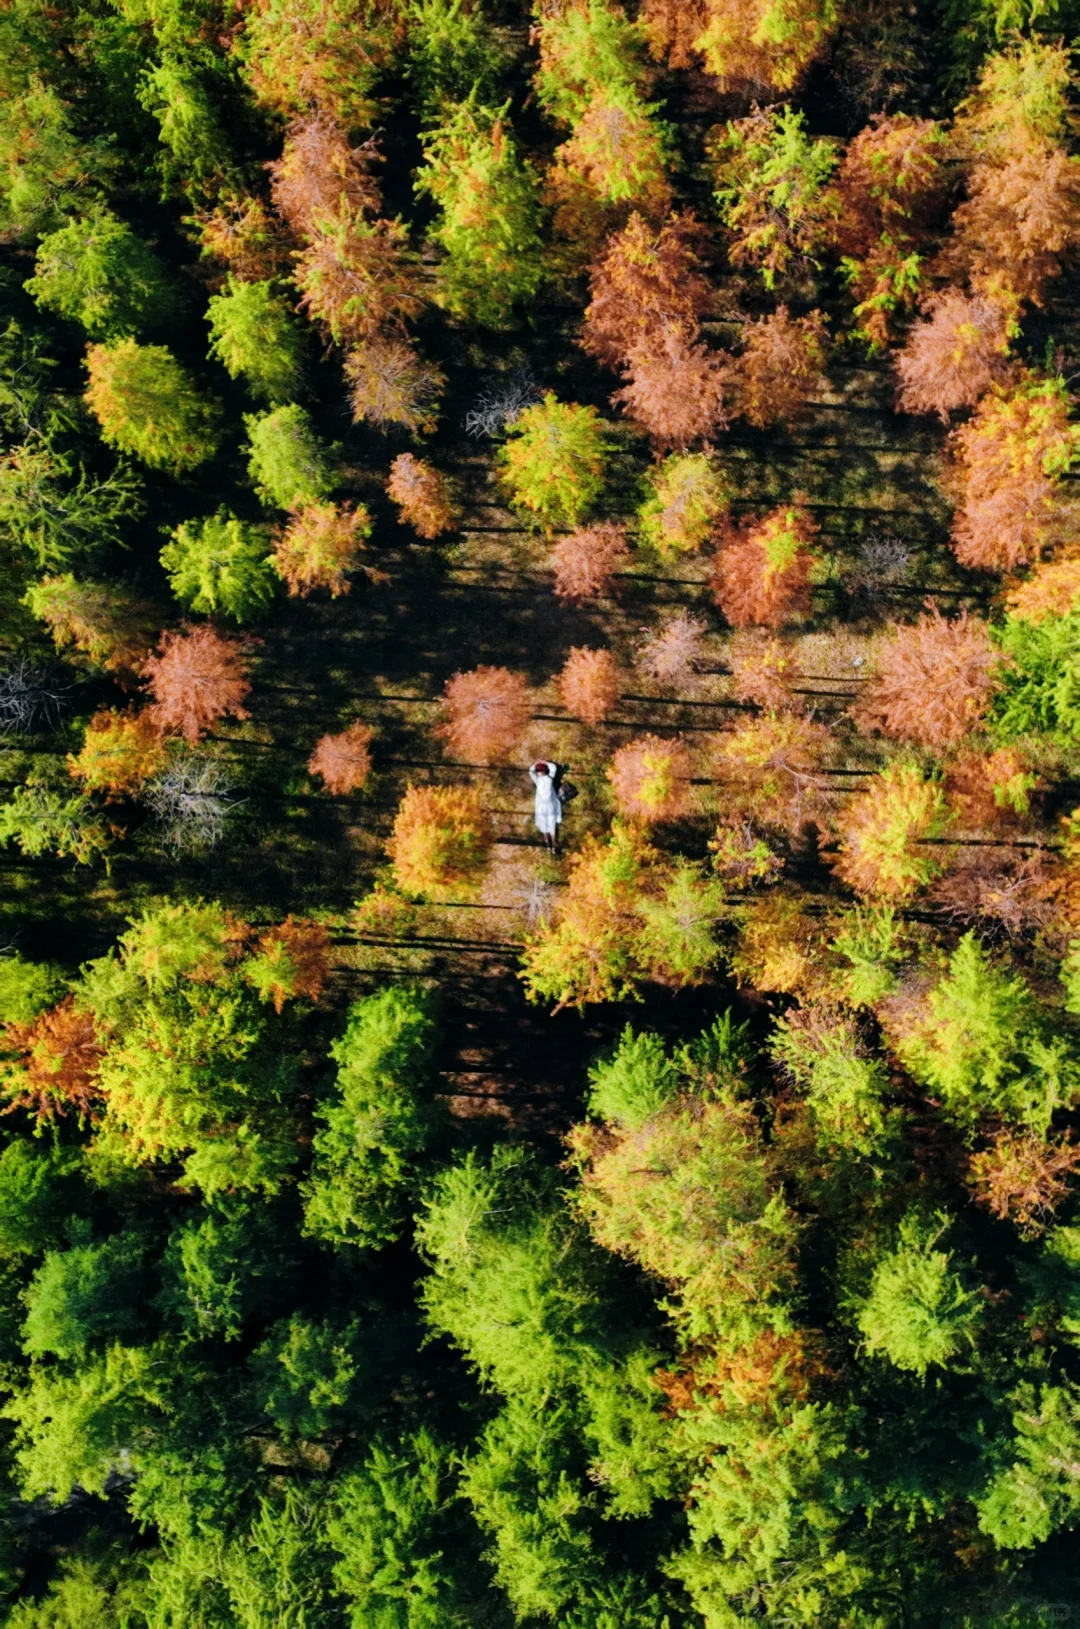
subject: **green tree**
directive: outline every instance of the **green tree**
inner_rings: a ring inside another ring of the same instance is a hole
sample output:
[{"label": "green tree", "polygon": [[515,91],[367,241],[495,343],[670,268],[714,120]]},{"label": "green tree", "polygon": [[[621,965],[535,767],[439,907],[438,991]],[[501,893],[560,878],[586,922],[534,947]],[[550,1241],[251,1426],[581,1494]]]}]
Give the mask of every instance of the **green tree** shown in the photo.
[{"label": "green tree", "polygon": [[43,238],[38,245],[34,276],[23,285],[37,303],[81,325],[92,339],[114,340],[128,337],[151,325],[158,326],[171,315],[175,301],[163,267],[139,236],[106,207],[100,205]]},{"label": "green tree", "polygon": [[380,1247],[398,1237],[406,1216],[406,1195],[417,1165],[438,1125],[438,1114],[431,1094],[435,1027],[430,1002],[420,990],[394,987],[352,1005],[345,1035],[330,1048],[338,1067],[335,1096],[318,1110],[322,1126],[313,1139],[313,1168],[304,1188],[304,1228],[309,1234],[337,1246]]},{"label": "green tree", "polygon": [[485,1578],[469,1576],[476,1564],[474,1535],[470,1534],[457,1494],[455,1455],[425,1428],[397,1441],[374,1440],[360,1465],[337,1479],[327,1534],[338,1555],[333,1568],[334,1581],[348,1602],[347,1619],[353,1629],[367,1629],[375,1623],[382,1629],[471,1629],[482,1606]]},{"label": "green tree", "polygon": [[202,395],[182,367],[164,346],[142,346],[129,338],[112,345],[91,345],[86,358],[89,382],[85,400],[98,421],[104,441],[123,451],[132,453],[151,466],[182,474],[211,458],[219,440],[217,405]]},{"label": "green tree", "polygon": [[329,453],[319,440],[306,410],[294,402],[262,415],[245,415],[244,421],[248,431],[248,469],[257,492],[264,501],[286,511],[323,501],[333,491],[336,481]]},{"label": "green tree", "polygon": [[208,614],[224,614],[240,624],[254,619],[272,599],[279,579],[271,563],[267,528],[245,523],[222,507],[216,514],[201,521],[183,522],[172,534],[172,540],[163,547],[160,558],[175,597],[190,610]]},{"label": "green tree", "polygon": [[550,391],[539,404],[526,408],[512,424],[507,441],[499,450],[500,477],[514,507],[526,511],[547,532],[560,527],[573,528],[598,499],[603,489],[606,458],[611,448],[605,437],[604,425],[594,408],[559,402]]},{"label": "green tree", "polygon": [[97,1243],[76,1244],[65,1250],[49,1250],[25,1292],[26,1314],[22,1334],[23,1349],[32,1357],[83,1358],[91,1345],[125,1340],[137,1332],[141,1321],[140,1310],[148,1282],[144,1268],[145,1242],[137,1234],[123,1233]]},{"label": "green tree", "polygon": [[1073,1471],[1080,1449],[1080,1394],[1074,1385],[1024,1384],[1013,1394],[1012,1436],[995,1442],[991,1451],[999,1462],[977,1501],[980,1528],[1001,1548],[1030,1549],[1059,1529],[1073,1524],[1080,1509],[1080,1491]]},{"label": "green tree", "polygon": [[94,146],[81,144],[72,129],[68,109],[56,90],[35,78],[22,94],[0,100],[0,226],[23,237],[54,227],[82,193],[93,173],[100,175],[102,154]]},{"label": "green tree", "polygon": [[72,858],[79,864],[91,864],[95,858],[106,853],[111,841],[110,834],[87,798],[79,795],[68,795],[45,784],[30,782],[17,788],[11,798],[0,807],[0,843],[15,842],[23,854],[34,858],[51,852],[62,858]]},{"label": "green tree", "polygon": [[300,383],[305,340],[287,301],[281,296],[273,280],[250,282],[228,276],[224,293],[211,296],[206,310],[211,333],[210,353],[218,358],[232,378],[243,377],[254,394],[273,403],[286,403],[297,394]]},{"label": "green tree", "polygon": [[882,1355],[896,1367],[924,1377],[929,1367],[945,1365],[974,1341],[983,1305],[979,1294],[965,1283],[963,1275],[955,1269],[953,1253],[934,1248],[951,1222],[945,1215],[928,1218],[917,1211],[909,1211],[900,1222],[897,1245],[875,1264],[867,1296],[854,1312],[866,1351]]},{"label": "green tree", "polygon": [[231,170],[230,142],[209,87],[214,74],[204,72],[195,54],[167,49],[158,61],[144,71],[138,89],[139,102],[157,119],[162,150],[159,160],[163,179],[163,195],[167,198],[176,186],[194,198],[209,195]]},{"label": "green tree", "polygon": [[995,697],[990,711],[990,726],[996,738],[1005,742],[1042,733],[1068,747],[1080,737],[1080,615],[1070,614],[1030,622],[1011,615],[991,633],[1008,659],[997,672]]},{"label": "green tree", "polygon": [[804,1092],[823,1142],[867,1156],[886,1146],[895,1118],[884,1105],[889,1073],[883,1061],[871,1056],[855,1022],[848,1016],[831,1010],[801,1009],[780,1019],[772,1038],[772,1053]]},{"label": "green tree", "polygon": [[27,960],[20,953],[0,954],[0,1025],[27,1023],[59,999],[64,987],[64,977],[59,967],[52,963],[40,963]]},{"label": "green tree", "polygon": [[710,151],[715,165],[716,197],[722,218],[732,235],[731,258],[735,264],[756,267],[768,288],[801,265],[818,264],[815,257],[825,248],[838,204],[828,185],[838,158],[830,141],[811,138],[806,131],[804,114],[786,106],[753,113],[749,117],[726,124]]},{"label": "green tree", "polygon": [[941,1102],[944,1112],[965,1130],[973,1130],[981,1116],[998,1115],[1045,1133],[1055,1110],[1072,1104],[1080,1087],[1080,1073],[1071,1038],[1055,1031],[1025,979],[996,965],[974,936],[968,932],[950,958],[946,974],[928,991],[896,1042],[897,1051],[916,1080]]},{"label": "green tree", "polygon": [[425,120],[435,122],[447,109],[473,95],[480,104],[486,104],[497,93],[499,75],[507,63],[507,49],[478,0],[411,0],[407,10],[408,26],[406,76],[418,92]]},{"label": "green tree", "polygon": [[102,480],[94,480],[74,458],[46,440],[35,437],[0,456],[0,527],[14,550],[44,570],[55,571],[77,560],[84,560],[122,540],[126,524],[141,508],[141,482],[131,469],[121,465]]},{"label": "green tree", "polygon": [[479,106],[470,98],[424,138],[425,161],[415,180],[416,191],[432,198],[442,213],[429,234],[446,255],[437,267],[437,300],[456,317],[497,328],[506,324],[515,304],[533,299],[543,276],[538,185],[530,165],[520,157],[507,120],[508,107],[496,112]]}]

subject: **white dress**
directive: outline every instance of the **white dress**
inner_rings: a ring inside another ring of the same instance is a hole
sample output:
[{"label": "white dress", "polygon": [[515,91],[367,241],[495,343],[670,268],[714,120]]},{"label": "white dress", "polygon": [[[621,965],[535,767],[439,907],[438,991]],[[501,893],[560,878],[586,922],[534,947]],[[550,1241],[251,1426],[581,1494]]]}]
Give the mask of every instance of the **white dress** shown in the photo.
[{"label": "white dress", "polygon": [[534,817],[536,826],[542,835],[550,837],[554,836],[563,817],[563,807],[555,789],[554,777],[557,766],[549,761],[547,765],[549,773],[545,776],[538,775],[534,767],[530,766],[529,775],[536,788]]}]

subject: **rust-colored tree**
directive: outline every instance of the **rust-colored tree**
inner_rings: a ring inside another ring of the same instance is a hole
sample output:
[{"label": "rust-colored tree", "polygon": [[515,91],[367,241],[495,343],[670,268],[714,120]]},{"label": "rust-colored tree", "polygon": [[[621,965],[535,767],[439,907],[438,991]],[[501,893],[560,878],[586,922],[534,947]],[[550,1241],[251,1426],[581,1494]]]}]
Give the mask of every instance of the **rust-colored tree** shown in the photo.
[{"label": "rust-colored tree", "polygon": [[484,866],[492,840],[491,824],[476,789],[463,787],[412,787],[408,788],[396,814],[387,849],[397,885],[405,894],[438,897],[448,891],[475,883]]},{"label": "rust-colored tree", "polygon": [[953,521],[952,543],[958,559],[965,565],[1007,571],[1037,558],[1043,548],[1059,539],[1068,517],[1059,480],[1080,453],[1080,426],[1068,421],[1072,400],[1063,379],[1024,371],[1009,385],[993,386],[982,399],[971,419],[951,433],[959,502]]},{"label": "rust-colored tree", "polygon": [[690,685],[706,663],[707,623],[683,608],[644,640],[638,651],[635,666],[645,677],[658,683],[678,688]]},{"label": "rust-colored tree", "polygon": [[554,593],[561,599],[578,604],[610,594],[615,574],[625,568],[630,556],[624,527],[614,522],[604,522],[578,529],[559,541],[551,550],[549,558],[554,574]]},{"label": "rust-colored tree", "polygon": [[455,516],[446,480],[433,466],[409,453],[402,453],[392,462],[386,492],[399,507],[401,524],[410,524],[420,537],[431,540],[455,526]]},{"label": "rust-colored tree", "polygon": [[198,232],[201,256],[219,262],[239,280],[251,282],[263,281],[286,273],[291,265],[288,234],[260,198],[241,193],[234,195],[227,194],[211,209],[194,212],[191,222]]},{"label": "rust-colored tree", "polygon": [[954,278],[967,277],[973,289],[1014,302],[1044,303],[1047,289],[1080,247],[1080,164],[1062,146],[1029,137],[1018,144],[1005,158],[978,162],[969,173],[966,201],[953,213],[953,237],[939,258],[936,270]]},{"label": "rust-colored tree", "polygon": [[992,384],[1001,379],[1006,369],[1010,328],[1009,313],[1000,302],[952,288],[933,296],[925,305],[925,320],[915,325],[895,360],[898,379],[897,406],[906,413],[936,413],[944,422],[955,408],[974,407]]},{"label": "rust-colored tree", "polygon": [[322,779],[327,790],[334,795],[349,795],[361,789],[369,777],[372,766],[370,746],[374,733],[371,727],[360,721],[356,721],[345,730],[336,734],[325,734],[319,740],[308,761],[308,772]]},{"label": "rust-colored tree", "polygon": [[18,1055],[4,1069],[3,1092],[8,1101],[7,1112],[18,1108],[29,1112],[40,1125],[70,1113],[84,1119],[93,1114],[99,1098],[96,1076],[103,1053],[91,1014],[76,1007],[71,995],[26,1024],[9,1024],[4,1032],[7,1046]]},{"label": "rust-colored tree", "polygon": [[315,112],[293,121],[288,130],[280,159],[269,164],[273,202],[297,236],[306,237],[351,218],[377,215],[381,204],[380,190],[369,168],[380,157],[373,139],[354,149],[345,131],[324,113]]},{"label": "rust-colored tree", "polygon": [[807,412],[810,400],[828,386],[823,372],[826,355],[825,324],[819,312],[793,320],[786,306],[781,305],[773,314],[746,324],[743,335],[744,347],[729,371],[734,411],[758,427],[793,424]]},{"label": "rust-colored tree", "polygon": [[610,650],[573,647],[557,679],[563,706],[576,718],[590,726],[598,725],[609,715],[619,699],[621,684],[618,666]]},{"label": "rust-colored tree", "polygon": [[935,122],[902,114],[878,115],[850,143],[834,176],[833,187],[839,206],[830,226],[831,244],[840,255],[854,293],[862,334],[876,347],[888,343],[894,312],[911,301],[920,283],[920,254],[938,223],[949,192],[948,144],[945,130]]},{"label": "rust-colored tree", "polygon": [[850,712],[861,729],[876,729],[893,738],[935,748],[956,744],[975,727],[986,712],[993,690],[994,673],[1001,660],[991,643],[986,624],[966,611],[949,621],[934,607],[912,625],[896,627],[880,652],[877,674]]},{"label": "rust-colored tree", "polygon": [[506,757],[521,746],[522,738],[531,720],[532,702],[525,676],[502,667],[480,666],[472,670],[454,674],[445,686],[442,699],[444,719],[436,731],[447,743],[451,751],[470,761],[487,764]]},{"label": "rust-colored tree", "polygon": [[382,219],[369,221],[353,216],[324,222],[297,259],[294,279],[302,294],[301,304],[313,319],[324,324],[336,344],[367,342],[401,329],[404,319],[417,314],[422,305],[415,271],[408,259],[405,229],[399,222]]},{"label": "rust-colored tree", "polygon": [[611,396],[612,404],[622,407],[632,421],[660,448],[681,448],[708,438],[727,424],[724,400],[729,364],[728,356],[710,350],[703,344],[689,341],[683,329],[671,324],[632,351],[624,370],[628,382]]},{"label": "rust-colored tree", "polygon": [[354,420],[368,422],[381,429],[397,424],[412,434],[429,433],[435,427],[439,399],[445,383],[445,376],[439,368],[421,358],[409,341],[399,336],[373,337],[351,350],[345,359],[344,370],[350,385],[350,398]]},{"label": "rust-colored tree", "polygon": [[135,792],[163,766],[167,756],[167,749],[156,720],[149,712],[103,710],[94,714],[86,728],[82,748],[77,755],[68,755],[67,766],[71,775],[82,783],[86,791],[103,793],[109,798],[126,796]]},{"label": "rust-colored tree", "polygon": [[221,636],[206,624],[163,633],[158,654],[147,658],[144,670],[153,702],[147,713],[162,732],[179,732],[192,744],[227,715],[243,720],[249,716],[242,704],[251,687],[246,675],[245,646],[241,641]]},{"label": "rust-colored tree", "polygon": [[273,564],[288,587],[290,595],[305,597],[318,588],[327,588],[333,598],[350,592],[349,572],[356,568],[371,528],[370,516],[364,505],[327,503],[311,503],[294,512],[274,543]]},{"label": "rust-colored tree", "polygon": [[331,943],[329,931],[325,924],[309,919],[299,919],[290,913],[283,922],[272,927],[260,936],[256,951],[245,965],[244,974],[264,1001],[270,1001],[279,1014],[287,1001],[301,997],[313,1002],[318,1001],[330,972],[331,960]]},{"label": "rust-colored tree", "polygon": [[827,727],[809,718],[791,713],[772,712],[743,722],[721,737],[715,755],[712,771],[722,785],[725,811],[747,820],[796,833],[809,821],[824,823],[829,811],[828,787],[820,769],[832,741]]},{"label": "rust-colored tree", "polygon": [[1030,813],[1032,795],[1040,780],[1015,748],[1007,747],[988,753],[972,750],[960,752],[948,766],[945,778],[946,795],[950,806],[964,829],[999,831],[1013,828]]},{"label": "rust-colored tree", "polygon": [[797,673],[793,650],[781,640],[759,629],[743,630],[733,638],[729,647],[728,657],[732,672],[734,693],[738,700],[752,703],[768,711],[782,711],[799,707],[792,688]]},{"label": "rust-colored tree", "polygon": [[1072,1186],[1069,1179],[1080,1165],[1080,1145],[1075,1144],[1068,1133],[1045,1138],[1035,1131],[1004,1127],[995,1134],[985,1148],[970,1156],[969,1177],[976,1199],[1000,1219],[1012,1221],[1027,1237],[1035,1237],[1050,1225],[1056,1207],[1068,1197]]},{"label": "rust-colored tree", "polygon": [[680,330],[690,344],[697,340],[700,317],[710,308],[711,287],[701,272],[698,252],[703,242],[703,228],[690,213],[673,214],[657,228],[635,210],[624,228],[610,237],[603,252],[590,269],[590,296],[581,343],[586,350],[607,366],[619,369],[668,330]]},{"label": "rust-colored tree", "polygon": [[811,576],[816,559],[812,544],[818,529],[805,509],[795,506],[781,506],[745,529],[733,529],[718,556],[712,582],[714,596],[732,627],[778,627],[793,617],[808,614],[811,602]]},{"label": "rust-colored tree", "polygon": [[649,734],[627,743],[616,752],[607,772],[617,807],[622,814],[647,824],[678,818],[687,811],[691,802],[691,761],[686,743],[679,737],[664,739]]}]

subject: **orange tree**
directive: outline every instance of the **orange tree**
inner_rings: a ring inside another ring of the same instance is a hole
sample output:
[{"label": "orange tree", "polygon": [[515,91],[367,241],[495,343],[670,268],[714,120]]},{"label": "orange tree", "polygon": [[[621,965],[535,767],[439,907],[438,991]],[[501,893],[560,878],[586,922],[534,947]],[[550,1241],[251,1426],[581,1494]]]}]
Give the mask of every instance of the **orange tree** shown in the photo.
[{"label": "orange tree", "polygon": [[406,792],[397,811],[386,850],[392,864],[396,883],[406,894],[438,897],[447,891],[474,884],[483,868],[492,842],[491,824],[476,790],[464,787],[410,787]]},{"label": "orange tree", "polygon": [[86,728],[82,747],[77,755],[68,754],[67,765],[72,777],[82,782],[86,792],[103,792],[109,797],[134,793],[163,766],[167,757],[167,748],[158,725],[149,712],[103,710],[94,714]]}]

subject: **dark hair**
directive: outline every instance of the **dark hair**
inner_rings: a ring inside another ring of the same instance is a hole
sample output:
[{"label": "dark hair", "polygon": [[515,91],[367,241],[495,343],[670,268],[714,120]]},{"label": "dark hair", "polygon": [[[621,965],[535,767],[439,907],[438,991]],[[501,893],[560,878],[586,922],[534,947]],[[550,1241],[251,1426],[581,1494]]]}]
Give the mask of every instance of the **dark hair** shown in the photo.
[{"label": "dark hair", "polygon": [[537,761],[533,767],[535,773],[547,775],[551,773],[549,765],[546,761]]}]

